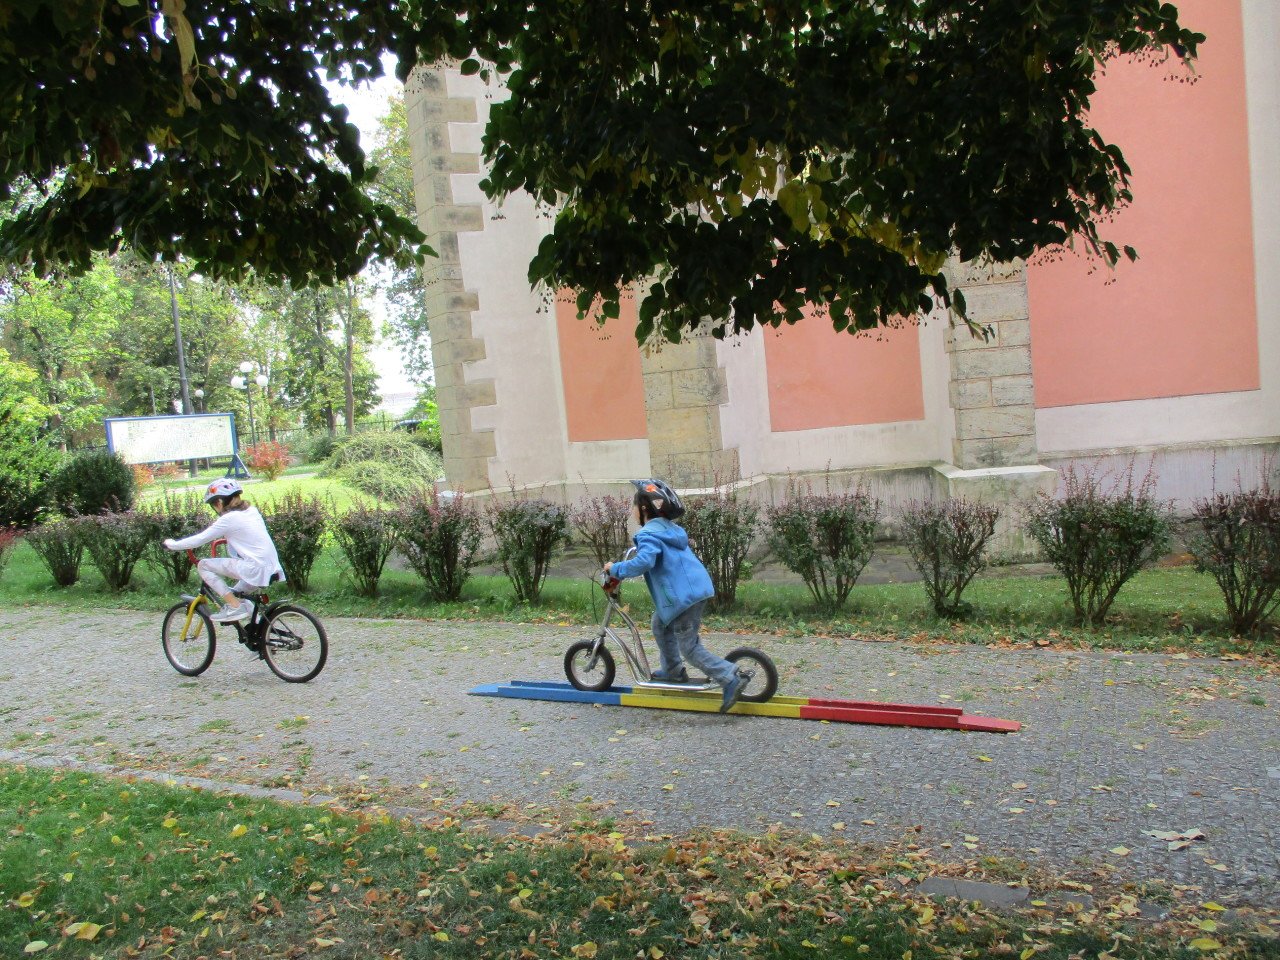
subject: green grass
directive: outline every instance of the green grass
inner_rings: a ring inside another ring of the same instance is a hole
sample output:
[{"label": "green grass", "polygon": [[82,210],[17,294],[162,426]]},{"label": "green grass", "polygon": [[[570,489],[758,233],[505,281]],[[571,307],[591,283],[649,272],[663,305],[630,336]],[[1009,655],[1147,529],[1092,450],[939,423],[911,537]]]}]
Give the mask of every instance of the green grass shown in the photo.
[{"label": "green grass", "polygon": [[[818,610],[802,585],[748,582],[739,586],[739,604],[730,612],[709,614],[704,621],[709,630],[791,636],[874,636],[985,644],[1053,644],[1137,651],[1196,651],[1208,654],[1239,653],[1273,654],[1280,647],[1274,634],[1248,641],[1233,639],[1226,632],[1222,598],[1211,578],[1187,568],[1145,570],[1122,589],[1104,629],[1073,628],[1065,583],[1056,576],[995,577],[976,580],[965,595],[977,610],[967,622],[940,621],[928,610],[922,586],[915,583],[855,586],[846,609],[834,614]],[[599,590],[586,579],[549,579],[538,605],[518,604],[507,580],[500,576],[475,576],[466,584],[462,601],[446,604],[432,600],[411,570],[386,570],[377,598],[358,596],[335,548],[329,546],[316,564],[304,603],[321,615],[591,624],[597,621],[602,608]],[[0,581],[0,604],[164,610],[177,594],[155,571],[140,563],[132,589],[113,595],[86,560],[81,583],[59,591],[29,546],[18,545]],[[642,583],[629,584],[624,595],[635,618],[645,625],[653,609]]]},{"label": "green grass", "polygon": [[[1097,914],[1002,916],[954,903],[947,907],[904,895],[896,879],[917,879],[935,870],[923,853],[899,845],[877,850],[771,834],[758,837],[722,834],[639,843],[589,819],[563,823],[561,835],[528,842],[461,830],[449,820],[431,829],[375,815],[356,815],[95,775],[0,767],[0,936],[0,955],[175,957],[454,957],[589,958],[838,957],[898,960],[915,956],[996,957],[1032,947],[1039,960],[1106,954],[1119,960],[1192,957],[1188,941],[1206,935],[1193,924],[1208,913],[1195,902],[1177,905],[1176,919],[1156,930]],[[1269,945],[1260,931],[1270,912],[1256,915],[1258,932],[1222,931],[1213,937],[1236,956],[1263,956]]]},{"label": "green grass", "polygon": [[[335,511],[344,512],[354,503],[378,503],[378,499],[359,492],[336,480],[313,475],[298,475],[288,472],[274,481],[253,479],[244,484],[244,498],[263,508],[286,494],[299,493],[305,496],[316,496],[331,503]],[[182,483],[165,486],[158,484],[147,487],[139,498],[139,503],[144,504],[162,499],[167,489],[180,491],[192,485],[189,480]],[[310,474],[314,468],[292,468],[304,474]],[[204,487],[194,487],[197,492],[202,491]]]}]

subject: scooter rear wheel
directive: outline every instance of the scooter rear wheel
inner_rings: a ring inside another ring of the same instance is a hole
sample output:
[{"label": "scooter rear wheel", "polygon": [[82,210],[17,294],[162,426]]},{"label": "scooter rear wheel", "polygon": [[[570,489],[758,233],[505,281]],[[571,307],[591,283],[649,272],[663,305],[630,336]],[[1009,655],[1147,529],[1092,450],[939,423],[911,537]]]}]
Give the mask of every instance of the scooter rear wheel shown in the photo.
[{"label": "scooter rear wheel", "polygon": [[752,674],[750,681],[739,696],[739,700],[747,702],[765,702],[775,695],[778,685],[778,675],[775,665],[768,655],[754,648],[739,647],[726,654],[725,659],[733,663],[743,671]]},{"label": "scooter rear wheel", "polygon": [[600,692],[608,689],[612,686],[616,673],[616,667],[614,659],[607,647],[601,645],[598,651],[593,655],[597,640],[593,638],[575,642],[567,650],[564,659],[565,673],[570,683],[577,689],[585,691]]}]

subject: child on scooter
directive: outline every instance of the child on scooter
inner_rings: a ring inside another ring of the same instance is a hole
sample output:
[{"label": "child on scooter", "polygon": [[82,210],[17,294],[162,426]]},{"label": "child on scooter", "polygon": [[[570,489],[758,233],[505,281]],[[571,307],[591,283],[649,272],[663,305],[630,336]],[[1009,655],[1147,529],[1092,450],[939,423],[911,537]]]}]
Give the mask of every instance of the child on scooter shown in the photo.
[{"label": "child on scooter", "polygon": [[618,580],[643,575],[656,607],[651,626],[661,655],[661,667],[651,675],[654,680],[686,683],[688,676],[682,661],[687,660],[724,689],[720,712],[727,712],[737,700],[747,682],[732,663],[710,653],[700,641],[699,631],[703,610],[715,591],[707,570],[690,549],[687,533],[673,521],[685,512],[677,493],[660,479],[631,480],[636,489],[631,516],[640,528],[633,538],[637,553],[630,560],[605,564],[605,571]]}]

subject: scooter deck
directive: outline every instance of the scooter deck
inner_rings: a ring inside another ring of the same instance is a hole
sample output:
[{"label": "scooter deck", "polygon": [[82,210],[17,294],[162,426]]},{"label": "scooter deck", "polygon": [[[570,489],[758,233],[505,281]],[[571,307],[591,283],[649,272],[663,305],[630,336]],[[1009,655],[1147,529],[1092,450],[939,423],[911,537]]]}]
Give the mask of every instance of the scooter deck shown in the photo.
[{"label": "scooter deck", "polygon": [[[1021,726],[1019,722],[965,714],[960,708],[824,698],[775,696],[765,703],[737,702],[729,712],[733,714],[842,722],[1005,733],[1017,732]],[[632,687],[616,686],[601,692],[581,691],[564,681],[514,681],[482,685],[469,691],[470,695],[718,713],[721,698],[718,692],[647,691],[637,692]]]}]

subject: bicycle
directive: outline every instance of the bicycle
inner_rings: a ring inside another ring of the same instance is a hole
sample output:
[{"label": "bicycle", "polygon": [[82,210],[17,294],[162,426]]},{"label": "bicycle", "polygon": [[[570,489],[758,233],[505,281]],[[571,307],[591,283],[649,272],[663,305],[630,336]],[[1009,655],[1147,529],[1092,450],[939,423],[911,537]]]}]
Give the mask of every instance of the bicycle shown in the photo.
[{"label": "bicycle", "polygon": [[[293,683],[307,682],[319,674],[327,661],[328,644],[326,632],[318,619],[304,607],[286,602],[271,602],[265,590],[232,592],[252,605],[252,614],[248,620],[233,623],[240,643],[259,656],[280,679]],[[211,665],[216,651],[215,625],[205,607],[220,600],[202,580],[198,594],[181,594],[181,600],[166,612],[162,625],[162,647],[169,662],[181,675],[198,676]],[[217,550],[226,540],[215,540],[210,545],[211,556],[217,556]],[[186,551],[194,566],[197,559],[192,551]]]},{"label": "bicycle", "polygon": [[[708,678],[692,678],[684,683],[654,680],[639,628],[621,603],[621,580],[601,571],[594,579],[608,598],[601,623],[594,637],[577,641],[568,648],[564,657],[564,669],[571,685],[582,691],[600,692],[611,688],[616,675],[616,662],[605,642],[610,639],[621,649],[637,690],[689,693],[719,692],[720,684]],[[772,659],[760,650],[749,647],[738,647],[726,654],[725,659],[734,663],[747,680],[738,699],[749,702],[765,702],[775,695],[778,685],[778,674]],[[615,614],[626,624],[629,639],[625,639],[610,626]],[[629,558],[634,552],[633,548],[626,553]]]}]

